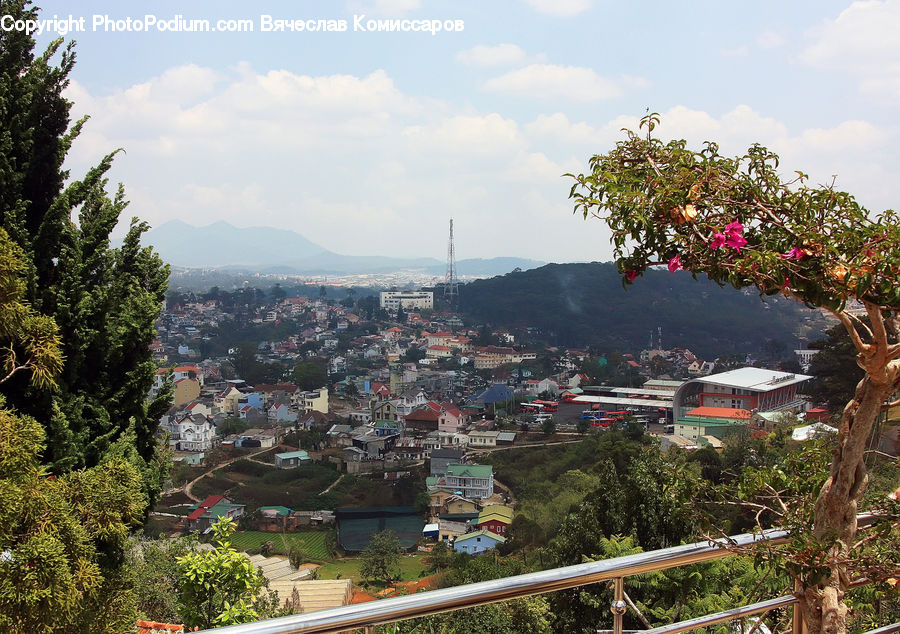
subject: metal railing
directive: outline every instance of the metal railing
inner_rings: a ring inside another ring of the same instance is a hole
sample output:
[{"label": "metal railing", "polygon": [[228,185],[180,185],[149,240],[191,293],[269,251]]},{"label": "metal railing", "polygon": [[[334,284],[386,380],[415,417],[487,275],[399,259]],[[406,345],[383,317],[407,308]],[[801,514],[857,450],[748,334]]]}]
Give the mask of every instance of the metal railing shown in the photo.
[{"label": "metal railing", "polygon": [[[624,579],[629,576],[658,571],[726,557],[735,554],[728,548],[740,548],[762,543],[776,545],[788,542],[788,532],[784,530],[769,530],[759,533],[738,535],[724,539],[699,542],[609,559],[398,597],[203,631],[218,634],[278,634],[343,632],[363,628],[367,634],[374,634],[376,626],[419,617],[562,590],[600,582],[610,582],[614,595],[611,608],[614,618],[614,634],[622,634],[627,597],[624,591]],[[800,599],[791,594],[673,624],[645,630],[641,634],[671,634],[743,618],[755,614],[764,614],[773,609],[798,605]],[[799,609],[793,609],[792,630],[794,634],[805,633]],[[867,513],[856,516],[859,528],[869,525],[878,517],[874,514]],[[873,630],[867,634],[900,633],[900,623]],[[868,583],[864,578],[853,583],[851,587]]]},{"label": "metal railing", "polygon": [[[622,632],[622,618],[625,612],[624,593],[624,577],[698,563],[733,555],[725,546],[745,547],[762,542],[777,544],[787,542],[787,531],[773,530],[757,534],[745,534],[732,537],[727,541],[705,541],[620,557],[409,595],[216,629],[215,634],[279,634],[337,632],[362,628],[373,633],[375,626],[449,611],[562,590],[595,583],[612,581],[614,585],[613,612],[616,632]],[[793,595],[773,600],[779,603],[754,612],[760,612],[797,602]],[[753,612],[731,613],[709,616],[719,618],[709,623],[731,620]],[[653,632],[675,632],[684,630],[657,628]]]}]

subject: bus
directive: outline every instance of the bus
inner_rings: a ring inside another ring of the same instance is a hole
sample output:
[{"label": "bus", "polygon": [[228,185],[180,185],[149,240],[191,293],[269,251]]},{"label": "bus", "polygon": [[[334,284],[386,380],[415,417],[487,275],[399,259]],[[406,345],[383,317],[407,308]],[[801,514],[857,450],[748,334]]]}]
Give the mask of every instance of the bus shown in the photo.
[{"label": "bus", "polygon": [[531,402],[532,405],[538,405],[542,406],[542,410],[549,412],[554,412],[558,411],[558,405],[559,405],[557,401],[550,401],[536,400]]},{"label": "bus", "polygon": [[538,413],[546,411],[542,403],[535,401],[531,402],[521,403],[520,407],[522,412],[529,413]]}]

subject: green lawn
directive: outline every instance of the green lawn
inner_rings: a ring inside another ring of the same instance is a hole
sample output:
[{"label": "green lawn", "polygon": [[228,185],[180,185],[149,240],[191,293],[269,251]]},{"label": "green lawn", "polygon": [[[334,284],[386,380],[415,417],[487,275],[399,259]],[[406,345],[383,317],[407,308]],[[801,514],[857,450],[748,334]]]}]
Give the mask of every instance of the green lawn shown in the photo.
[{"label": "green lawn", "polygon": [[[363,581],[358,572],[363,562],[359,557],[346,559],[327,561],[319,571],[319,579],[352,579],[354,583],[359,584]],[[401,581],[411,581],[418,580],[423,574],[427,567],[423,560],[424,554],[416,553],[411,556],[404,555],[400,561],[401,575]]]},{"label": "green lawn", "polygon": [[242,531],[234,534],[231,540],[233,545],[240,550],[259,549],[262,544],[271,540],[275,546],[274,553],[286,554],[293,543],[300,543],[305,553],[311,558],[317,560],[324,560],[328,558],[325,543],[326,531],[313,531],[293,533],[277,533],[261,531]]}]

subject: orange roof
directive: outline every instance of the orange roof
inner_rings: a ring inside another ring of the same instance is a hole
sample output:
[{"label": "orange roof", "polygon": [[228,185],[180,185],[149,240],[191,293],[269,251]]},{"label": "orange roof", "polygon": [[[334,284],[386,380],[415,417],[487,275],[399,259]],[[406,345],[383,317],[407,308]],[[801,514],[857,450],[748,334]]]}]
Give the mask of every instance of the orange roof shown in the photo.
[{"label": "orange roof", "polygon": [[685,413],[689,416],[698,416],[714,418],[733,419],[745,419],[750,420],[751,414],[748,410],[731,408],[706,406],[700,406]]}]

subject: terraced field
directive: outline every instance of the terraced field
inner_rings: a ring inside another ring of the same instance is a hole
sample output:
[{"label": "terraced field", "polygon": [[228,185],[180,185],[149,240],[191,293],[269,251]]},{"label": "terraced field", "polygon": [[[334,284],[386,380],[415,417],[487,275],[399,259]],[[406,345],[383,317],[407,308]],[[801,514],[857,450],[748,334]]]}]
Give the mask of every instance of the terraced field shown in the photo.
[{"label": "terraced field", "polygon": [[328,556],[325,546],[326,531],[313,531],[284,534],[260,531],[246,531],[234,533],[230,542],[239,550],[259,549],[265,542],[272,541],[275,546],[274,554],[287,554],[292,544],[299,543],[309,558],[317,560],[326,560]]}]

